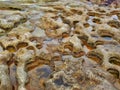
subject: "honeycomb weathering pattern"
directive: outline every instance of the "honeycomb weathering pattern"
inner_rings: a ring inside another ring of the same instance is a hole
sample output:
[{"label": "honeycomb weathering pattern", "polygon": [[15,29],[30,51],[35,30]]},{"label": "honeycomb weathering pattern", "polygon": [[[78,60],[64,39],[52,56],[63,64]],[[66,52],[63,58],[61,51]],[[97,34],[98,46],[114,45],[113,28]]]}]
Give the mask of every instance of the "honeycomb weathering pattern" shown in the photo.
[{"label": "honeycomb weathering pattern", "polygon": [[[107,0],[108,1],[101,0],[59,0],[54,2],[38,3],[33,3],[13,2],[15,3],[7,2],[1,2],[0,11],[0,90],[120,90],[120,28],[120,7],[119,3],[115,4],[120,0]],[[105,6],[104,2],[108,2],[111,1],[109,5]],[[90,1],[95,1],[91,3]]]}]

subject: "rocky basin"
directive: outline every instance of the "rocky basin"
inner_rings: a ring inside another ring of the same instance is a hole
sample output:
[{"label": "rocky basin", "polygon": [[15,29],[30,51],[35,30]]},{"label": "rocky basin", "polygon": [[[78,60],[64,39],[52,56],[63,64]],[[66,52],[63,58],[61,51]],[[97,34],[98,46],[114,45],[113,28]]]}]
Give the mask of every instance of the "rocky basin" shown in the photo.
[{"label": "rocky basin", "polygon": [[0,90],[120,90],[120,5],[119,0],[106,0],[108,1],[100,0],[17,0],[6,0],[0,2]]}]

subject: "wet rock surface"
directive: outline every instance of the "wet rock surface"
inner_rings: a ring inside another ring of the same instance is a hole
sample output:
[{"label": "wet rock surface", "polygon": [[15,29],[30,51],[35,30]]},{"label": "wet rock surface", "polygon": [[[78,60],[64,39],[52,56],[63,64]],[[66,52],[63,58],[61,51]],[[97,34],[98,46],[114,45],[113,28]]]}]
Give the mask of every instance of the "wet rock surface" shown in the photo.
[{"label": "wet rock surface", "polygon": [[23,1],[17,2],[13,1],[1,2],[0,11],[0,90],[120,90],[120,36],[120,13],[119,2],[116,6],[112,3],[107,6],[99,4],[100,5],[94,4],[97,2],[92,2],[85,0],[62,0],[51,2],[52,1],[47,2],[37,1],[29,2]]}]

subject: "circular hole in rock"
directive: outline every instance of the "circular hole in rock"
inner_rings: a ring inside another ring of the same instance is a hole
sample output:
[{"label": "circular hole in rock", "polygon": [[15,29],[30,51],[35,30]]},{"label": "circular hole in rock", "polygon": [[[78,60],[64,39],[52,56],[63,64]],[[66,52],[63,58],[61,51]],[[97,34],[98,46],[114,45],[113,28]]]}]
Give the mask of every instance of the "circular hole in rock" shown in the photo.
[{"label": "circular hole in rock", "polygon": [[87,57],[100,64],[104,63],[103,62],[103,55],[95,51],[91,51],[87,53]]},{"label": "circular hole in rock", "polygon": [[7,50],[10,52],[15,52],[16,50],[16,48],[14,46],[10,45],[11,46],[7,46],[6,49]]},{"label": "circular hole in rock", "polygon": [[106,70],[116,78],[119,78],[119,71],[115,69],[111,68],[110,68]]},{"label": "circular hole in rock", "polygon": [[110,63],[120,66],[120,58],[118,57],[117,57],[113,56],[115,57],[110,57],[109,60]]},{"label": "circular hole in rock", "polygon": [[103,36],[101,37],[105,40],[112,40],[112,37],[110,36]]},{"label": "circular hole in rock", "polygon": [[19,42],[17,45],[17,49],[23,48],[28,46],[28,43],[26,42]]}]

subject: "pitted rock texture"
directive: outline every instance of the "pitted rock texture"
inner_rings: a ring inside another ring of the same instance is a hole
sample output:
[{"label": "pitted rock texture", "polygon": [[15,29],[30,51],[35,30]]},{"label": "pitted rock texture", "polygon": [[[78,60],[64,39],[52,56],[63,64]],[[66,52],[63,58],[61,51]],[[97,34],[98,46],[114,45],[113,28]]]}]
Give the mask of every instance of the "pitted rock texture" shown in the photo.
[{"label": "pitted rock texture", "polygon": [[119,2],[116,7],[115,4],[110,4],[109,6],[101,5],[90,3],[90,1],[84,0],[59,0],[55,2],[27,3],[19,2],[10,3],[12,2],[1,2],[0,11],[0,90],[120,90],[120,30],[120,13]]}]

